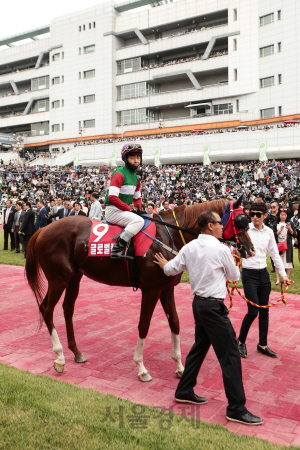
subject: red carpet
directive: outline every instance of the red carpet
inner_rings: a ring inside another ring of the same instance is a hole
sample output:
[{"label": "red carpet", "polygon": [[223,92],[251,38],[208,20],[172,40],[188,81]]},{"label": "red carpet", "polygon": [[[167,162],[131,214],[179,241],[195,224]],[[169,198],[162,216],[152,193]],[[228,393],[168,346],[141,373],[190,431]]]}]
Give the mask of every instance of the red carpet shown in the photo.
[{"label": "red carpet", "polygon": [[[160,304],[156,308],[144,352],[144,363],[154,379],[149,383],[141,383],[137,377],[137,369],[132,359],[138,335],[137,330],[141,292],[134,293],[131,288],[113,288],[93,282],[84,277],[75,310],[74,321],[78,347],[88,359],[87,364],[77,365],[67,347],[63,314],[60,301],[55,311],[55,324],[66,356],[66,365],[64,374],[57,374],[52,367],[56,358],[46,326],[37,334],[39,320],[38,309],[34,298],[26,283],[23,267],[1,265],[0,270],[0,315],[0,362],[39,374],[43,374],[84,387],[92,388],[102,393],[109,393],[138,403],[169,408],[175,405],[174,394],[178,381],[175,376],[175,365],[171,359],[170,330]],[[196,393],[208,397],[208,403],[200,408],[200,419],[206,422],[220,423],[236,433],[253,435],[281,445],[300,444],[300,295],[287,295],[288,306],[281,305],[271,308],[270,319],[269,346],[280,355],[277,359],[270,359],[256,352],[258,337],[257,320],[252,327],[247,342],[248,358],[242,362],[248,410],[264,418],[264,425],[257,427],[252,427],[226,422],[226,402],[220,368],[212,348],[209,352],[199,375]],[[181,325],[181,343],[183,362],[193,342],[194,329],[191,306],[192,296],[189,285],[182,284],[176,288],[176,302]],[[235,304],[230,316],[236,331],[240,328],[241,321],[246,311],[246,303],[235,296]],[[278,299],[278,293],[272,293],[272,300]],[[175,411],[182,412],[176,405]]]}]

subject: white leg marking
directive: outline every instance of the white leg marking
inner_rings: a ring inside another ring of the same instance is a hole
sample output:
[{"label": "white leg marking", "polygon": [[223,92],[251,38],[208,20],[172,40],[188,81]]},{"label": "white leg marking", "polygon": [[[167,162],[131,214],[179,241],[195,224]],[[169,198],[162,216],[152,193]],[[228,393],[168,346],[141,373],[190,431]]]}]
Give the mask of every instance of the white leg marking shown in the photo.
[{"label": "white leg marking", "polygon": [[147,373],[147,371],[143,363],[143,352],[145,341],[145,339],[141,339],[139,336],[134,354],[134,361],[137,365],[139,370],[138,375],[140,375],[146,373]]},{"label": "white leg marking", "polygon": [[183,372],[184,370],[184,368],[181,361],[180,339],[179,335],[177,335],[172,332],[171,332],[172,352],[172,358],[175,362],[177,366],[177,368],[176,372]]},{"label": "white leg marking", "polygon": [[57,355],[57,360],[56,358],[55,362],[62,365],[65,365],[65,360],[63,352],[63,349],[58,336],[57,332],[55,328],[54,327],[51,336],[51,338],[53,346],[53,350]]}]

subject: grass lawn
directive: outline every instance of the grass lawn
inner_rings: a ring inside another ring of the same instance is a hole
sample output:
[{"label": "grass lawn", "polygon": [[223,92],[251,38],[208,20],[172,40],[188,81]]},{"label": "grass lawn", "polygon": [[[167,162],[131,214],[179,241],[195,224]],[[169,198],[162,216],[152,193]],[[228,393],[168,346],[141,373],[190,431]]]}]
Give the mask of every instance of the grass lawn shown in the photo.
[{"label": "grass lawn", "polygon": [[[150,407],[137,406],[126,400],[116,398],[110,395],[103,395],[93,390],[81,388],[43,376],[39,376],[0,364],[0,448],[8,450],[64,449],[93,450],[116,449],[187,450],[192,449],[221,450],[225,449],[236,450],[279,450],[281,447],[256,438],[233,434],[221,425],[211,425],[196,421],[192,427],[191,419],[185,420],[179,415],[169,417],[166,413],[159,417],[161,410]],[[142,416],[145,421],[144,428],[139,428],[133,421],[141,423]]]},{"label": "grass lawn", "polygon": [[3,251],[4,243],[4,231],[0,229],[0,264],[14,265],[18,265],[25,266],[25,262],[24,255],[21,251],[19,254],[14,253],[14,252],[10,251],[10,239],[9,242],[9,250],[5,251]]}]

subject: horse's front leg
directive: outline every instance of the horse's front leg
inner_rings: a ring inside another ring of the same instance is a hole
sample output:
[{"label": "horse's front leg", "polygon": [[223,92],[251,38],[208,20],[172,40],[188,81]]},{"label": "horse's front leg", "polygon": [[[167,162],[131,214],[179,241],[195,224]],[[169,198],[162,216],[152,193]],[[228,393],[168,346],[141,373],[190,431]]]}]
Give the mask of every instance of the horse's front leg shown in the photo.
[{"label": "horse's front leg", "polygon": [[142,299],[139,324],[138,326],[139,334],[138,340],[134,354],[134,361],[138,367],[138,377],[141,381],[146,382],[152,380],[152,378],[147,370],[144,365],[143,360],[143,353],[145,341],[146,337],[148,333],[151,320],[154,310],[160,295],[160,291],[156,288],[157,289],[142,290]]},{"label": "horse's front leg", "polygon": [[160,298],[161,303],[167,317],[171,331],[172,354],[172,358],[176,364],[176,374],[178,378],[181,378],[184,370],[184,367],[181,360],[181,354],[180,343],[179,330],[180,332],[179,320],[175,304],[174,293],[174,287],[173,287],[166,290],[162,291]]}]

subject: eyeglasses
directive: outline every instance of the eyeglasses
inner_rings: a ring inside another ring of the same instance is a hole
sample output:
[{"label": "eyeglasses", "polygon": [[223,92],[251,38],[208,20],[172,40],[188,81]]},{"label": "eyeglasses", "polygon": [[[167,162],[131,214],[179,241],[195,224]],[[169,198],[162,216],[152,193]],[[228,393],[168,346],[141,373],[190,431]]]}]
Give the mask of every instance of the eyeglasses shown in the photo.
[{"label": "eyeglasses", "polygon": [[141,145],[139,144],[130,144],[126,146],[124,150],[124,151],[134,149],[134,148],[141,149]]},{"label": "eyeglasses", "polygon": [[207,223],[212,223],[213,224],[217,223],[221,225],[222,225],[222,220],[218,220],[220,221],[215,221],[209,222]]},{"label": "eyeglasses", "polygon": [[258,218],[262,218],[260,217],[264,214],[261,212],[251,211],[250,213],[250,217],[254,217],[256,216]]}]

